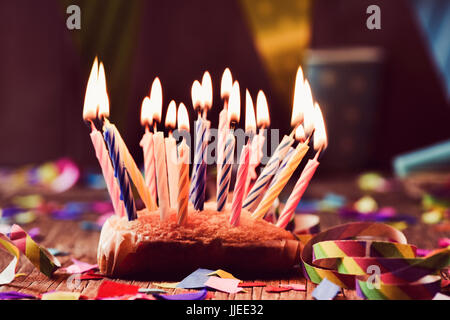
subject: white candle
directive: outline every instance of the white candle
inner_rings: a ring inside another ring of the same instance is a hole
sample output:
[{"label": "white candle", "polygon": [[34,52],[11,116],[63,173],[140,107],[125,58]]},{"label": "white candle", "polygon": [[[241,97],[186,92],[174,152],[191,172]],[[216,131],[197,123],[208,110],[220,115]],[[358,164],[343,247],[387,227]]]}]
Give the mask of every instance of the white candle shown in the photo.
[{"label": "white candle", "polygon": [[177,208],[178,188],[178,184],[179,170],[177,154],[176,141],[173,137],[172,133],[172,129],[175,128],[176,122],[176,106],[175,101],[172,100],[169,105],[166,116],[165,125],[169,130],[169,136],[165,138],[165,147],[167,167],[170,208]]}]

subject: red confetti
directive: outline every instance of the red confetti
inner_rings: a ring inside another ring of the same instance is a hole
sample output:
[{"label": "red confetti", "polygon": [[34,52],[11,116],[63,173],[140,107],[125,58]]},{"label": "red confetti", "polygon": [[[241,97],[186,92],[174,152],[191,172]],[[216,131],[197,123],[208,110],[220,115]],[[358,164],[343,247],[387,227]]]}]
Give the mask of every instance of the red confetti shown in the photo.
[{"label": "red confetti", "polygon": [[267,286],[265,289],[266,292],[273,293],[279,293],[289,291],[293,288],[289,287],[283,287]]},{"label": "red confetti", "polygon": [[97,280],[105,278],[105,276],[101,274],[92,272],[87,272],[89,273],[81,274],[79,278],[81,280]]},{"label": "red confetti", "polygon": [[99,288],[96,299],[99,299],[113,297],[118,297],[126,295],[134,295],[138,294],[139,286],[125,284],[112,281],[104,280],[106,281],[103,281]]},{"label": "red confetti", "polygon": [[450,286],[450,280],[444,279],[442,279],[441,282],[441,288],[445,288],[449,286]]},{"label": "red confetti", "polygon": [[261,282],[242,282],[238,284],[238,287],[265,287],[266,285],[265,283]]}]

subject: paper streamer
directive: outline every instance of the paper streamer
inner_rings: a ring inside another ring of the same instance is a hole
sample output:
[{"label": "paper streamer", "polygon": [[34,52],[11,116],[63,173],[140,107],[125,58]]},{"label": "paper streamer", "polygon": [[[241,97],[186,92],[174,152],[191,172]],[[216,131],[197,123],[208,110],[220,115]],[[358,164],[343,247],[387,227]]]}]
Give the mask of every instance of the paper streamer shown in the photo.
[{"label": "paper streamer", "polygon": [[52,255],[48,250],[43,247],[39,246],[21,227],[17,225],[13,225],[11,228],[10,239],[13,244],[22,252],[39,271],[46,275],[47,277],[51,277],[54,271],[60,267],[61,265],[57,258]]},{"label": "paper streamer", "polygon": [[1,234],[0,235],[0,245],[4,248],[10,253],[14,256],[13,258],[6,268],[1,272],[0,273],[0,285],[2,285],[10,283],[14,280],[17,269],[18,261],[20,256],[20,252],[18,248],[13,244],[10,241],[5,235]]},{"label": "paper streamer", "polygon": [[320,283],[324,278],[344,289],[356,289],[359,296],[366,299],[432,299],[440,289],[440,276],[435,275],[441,269],[450,265],[450,248],[438,250],[423,258],[417,257],[415,246],[407,244],[406,237],[398,230],[385,224],[366,222],[357,222],[338,226],[318,234],[307,242],[302,252],[301,257],[305,277],[314,283]]}]

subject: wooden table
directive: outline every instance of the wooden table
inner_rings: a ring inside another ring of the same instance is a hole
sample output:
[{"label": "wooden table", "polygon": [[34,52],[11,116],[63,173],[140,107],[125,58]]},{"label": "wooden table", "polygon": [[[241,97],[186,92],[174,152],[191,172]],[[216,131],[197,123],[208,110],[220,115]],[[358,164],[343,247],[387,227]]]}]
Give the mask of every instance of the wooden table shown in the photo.
[{"label": "wooden table", "polygon": [[[43,237],[41,244],[48,248],[56,248],[71,253],[68,257],[58,257],[64,267],[71,264],[70,257],[90,263],[96,263],[96,254],[99,232],[82,230],[79,225],[80,221],[65,221],[55,220],[48,216],[40,216],[36,221],[23,227],[27,230],[33,227],[40,227]],[[99,287],[103,280],[83,280],[75,290],[68,283],[68,275],[59,270],[55,273],[53,278],[49,279],[38,271],[22,255],[18,272],[27,274],[18,278],[12,284],[0,287],[0,291],[14,290],[19,292],[37,295],[50,291],[77,291],[90,298],[94,298]],[[298,274],[288,279],[263,280],[259,279],[241,279],[248,281],[262,281],[270,285],[274,285],[294,283],[306,284],[306,292],[292,291],[280,293],[268,293],[262,287],[246,288],[244,293],[230,294],[215,292],[213,299],[232,300],[268,300],[288,299],[297,300],[312,299],[312,292],[316,286],[310,282],[305,280],[299,270]],[[334,179],[314,181],[308,191],[308,196],[314,198],[320,198],[329,191],[347,196],[349,201],[354,201],[363,195],[356,185],[354,177],[345,179]],[[404,230],[410,243],[415,244],[420,248],[432,249],[437,247],[437,240],[442,237],[450,237],[449,233],[436,231],[433,227],[420,222]],[[400,189],[399,191],[373,195],[381,206],[392,206],[402,213],[419,216],[422,212],[419,200],[410,199]],[[104,199],[105,193],[101,192],[83,189],[75,189],[64,194],[48,197],[60,201],[89,201],[97,199]],[[322,229],[350,221],[342,218],[337,213],[319,213]],[[120,282],[134,284],[144,288],[156,287],[153,282],[115,280]],[[354,291],[350,290],[343,290],[336,299],[358,299]],[[5,261],[2,266],[9,261],[3,251],[0,255],[0,261]],[[93,214],[88,214],[82,219],[93,220],[98,216]],[[178,293],[182,289],[167,289],[167,293]]]}]

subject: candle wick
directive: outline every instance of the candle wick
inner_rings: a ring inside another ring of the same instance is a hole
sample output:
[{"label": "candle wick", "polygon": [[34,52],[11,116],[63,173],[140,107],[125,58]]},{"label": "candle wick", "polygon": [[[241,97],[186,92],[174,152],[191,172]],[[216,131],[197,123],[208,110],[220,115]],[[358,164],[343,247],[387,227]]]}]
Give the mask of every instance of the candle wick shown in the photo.
[{"label": "candle wick", "polygon": [[293,138],[296,130],[300,124],[296,124],[289,136],[291,138]]}]

